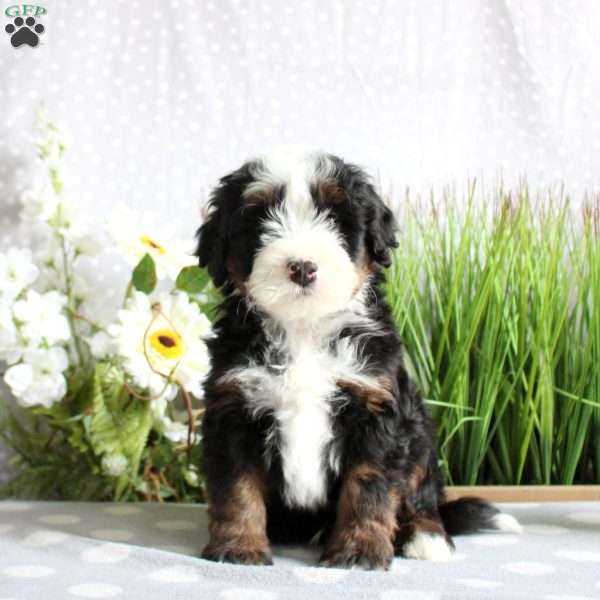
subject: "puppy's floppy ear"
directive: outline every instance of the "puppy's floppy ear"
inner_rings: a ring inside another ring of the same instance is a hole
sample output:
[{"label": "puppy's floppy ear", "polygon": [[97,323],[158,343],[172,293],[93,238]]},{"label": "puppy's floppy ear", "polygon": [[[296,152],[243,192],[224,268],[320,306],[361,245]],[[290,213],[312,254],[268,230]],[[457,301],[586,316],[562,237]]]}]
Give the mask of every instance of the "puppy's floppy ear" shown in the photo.
[{"label": "puppy's floppy ear", "polygon": [[220,287],[225,283],[227,276],[225,265],[226,247],[224,225],[222,215],[222,210],[215,201],[214,194],[208,205],[208,215],[204,223],[198,230],[196,236],[198,240],[196,253],[201,267],[208,267],[208,271],[216,287]]},{"label": "puppy's floppy ear", "polygon": [[196,253],[201,267],[207,267],[216,287],[220,287],[228,280],[227,259],[229,251],[230,231],[230,223],[232,214],[240,207],[242,200],[243,183],[248,171],[241,169],[222,178],[216,189],[212,192],[207,207],[207,218],[198,230],[196,235],[198,242]]},{"label": "puppy's floppy ear", "polygon": [[396,233],[397,226],[393,213],[384,203],[372,184],[370,178],[364,170],[356,165],[343,162],[338,168],[340,180],[349,197],[361,207],[364,215],[364,240],[365,248],[372,261],[384,267],[389,267],[391,263],[391,257],[390,248],[397,248]]},{"label": "puppy's floppy ear", "polygon": [[392,264],[390,249],[398,246],[396,238],[396,232],[397,226],[393,213],[384,203],[371,184],[367,182],[363,189],[363,197],[365,201],[366,209],[366,222],[365,245],[372,259],[384,267],[388,267]]}]

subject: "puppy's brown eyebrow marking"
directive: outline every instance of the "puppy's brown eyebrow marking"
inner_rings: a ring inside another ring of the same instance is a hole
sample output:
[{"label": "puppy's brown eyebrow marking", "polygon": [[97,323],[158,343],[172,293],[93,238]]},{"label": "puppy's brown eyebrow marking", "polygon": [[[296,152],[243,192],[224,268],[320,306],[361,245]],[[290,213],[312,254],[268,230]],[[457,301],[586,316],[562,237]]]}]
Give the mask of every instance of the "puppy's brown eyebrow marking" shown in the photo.
[{"label": "puppy's brown eyebrow marking", "polygon": [[318,180],[315,186],[315,190],[319,201],[325,204],[338,204],[347,199],[346,191],[341,187],[335,179],[328,178]]},{"label": "puppy's brown eyebrow marking", "polygon": [[264,205],[268,206],[273,204],[282,198],[284,193],[284,186],[280,185],[262,184],[260,182],[256,182],[249,185],[247,189],[243,192],[243,197],[246,202],[246,206],[257,206]]},{"label": "puppy's brown eyebrow marking", "polygon": [[247,205],[269,205],[273,203],[274,192],[272,188],[271,189],[267,189],[253,193],[245,197]]}]

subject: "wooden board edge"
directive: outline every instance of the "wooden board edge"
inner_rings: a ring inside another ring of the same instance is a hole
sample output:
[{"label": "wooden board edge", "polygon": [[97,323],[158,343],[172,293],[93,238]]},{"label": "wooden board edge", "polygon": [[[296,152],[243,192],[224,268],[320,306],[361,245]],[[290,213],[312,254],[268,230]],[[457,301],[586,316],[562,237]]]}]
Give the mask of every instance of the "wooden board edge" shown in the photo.
[{"label": "wooden board edge", "polygon": [[492,502],[557,502],[580,501],[600,501],[600,485],[547,486],[537,486],[529,485],[527,486],[450,486],[446,488],[446,493],[449,500],[453,500],[465,496],[476,496]]}]

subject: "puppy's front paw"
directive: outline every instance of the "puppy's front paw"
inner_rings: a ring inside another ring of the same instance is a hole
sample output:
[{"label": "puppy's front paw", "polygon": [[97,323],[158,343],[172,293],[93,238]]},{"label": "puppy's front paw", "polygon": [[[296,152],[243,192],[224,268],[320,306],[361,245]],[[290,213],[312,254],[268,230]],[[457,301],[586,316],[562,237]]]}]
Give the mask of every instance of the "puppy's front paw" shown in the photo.
[{"label": "puppy's front paw", "polygon": [[217,562],[226,562],[235,564],[250,565],[273,565],[271,553],[268,548],[255,548],[233,547],[229,545],[219,545],[209,544],[204,549],[201,556],[205,559]]},{"label": "puppy's front paw", "polygon": [[390,544],[383,544],[377,545],[373,544],[357,545],[348,545],[340,547],[327,548],[321,557],[319,564],[324,567],[347,568],[358,567],[369,570],[388,570],[391,564],[393,557],[393,550]]}]

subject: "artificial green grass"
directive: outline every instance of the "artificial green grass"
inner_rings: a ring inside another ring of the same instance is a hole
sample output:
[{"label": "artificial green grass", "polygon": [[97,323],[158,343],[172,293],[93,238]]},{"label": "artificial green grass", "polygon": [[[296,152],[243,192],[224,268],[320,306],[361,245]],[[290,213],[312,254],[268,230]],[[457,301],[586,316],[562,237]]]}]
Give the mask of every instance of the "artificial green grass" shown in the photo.
[{"label": "artificial green grass", "polygon": [[562,192],[532,199],[525,185],[511,194],[499,190],[491,198],[470,188],[464,199],[446,192],[441,199],[405,199],[400,218],[400,244],[387,279],[387,295],[405,344],[405,363],[431,408],[438,426],[442,467],[450,484],[563,484],[600,482],[600,200],[586,201],[584,209],[573,209]]}]

